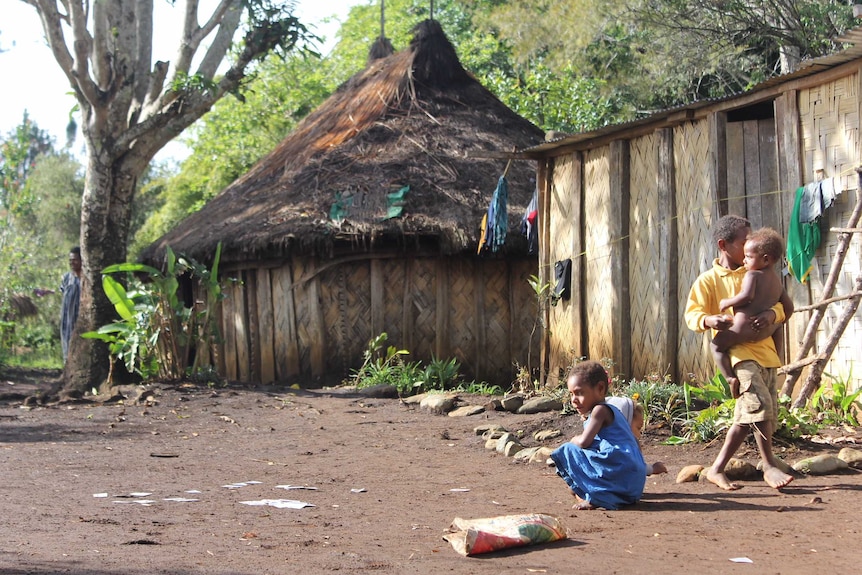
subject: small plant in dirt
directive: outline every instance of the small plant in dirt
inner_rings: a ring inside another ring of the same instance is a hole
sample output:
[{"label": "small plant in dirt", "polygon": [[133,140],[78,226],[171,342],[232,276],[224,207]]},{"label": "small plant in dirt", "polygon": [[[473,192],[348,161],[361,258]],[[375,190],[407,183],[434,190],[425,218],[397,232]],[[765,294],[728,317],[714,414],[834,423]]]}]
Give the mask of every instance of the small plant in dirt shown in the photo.
[{"label": "small plant in dirt", "polygon": [[411,362],[404,360],[410,351],[392,346],[385,346],[389,336],[384,332],[370,340],[366,349],[363,353],[364,360],[361,367],[353,371],[351,376],[345,383],[361,388],[377,385],[390,385],[396,387],[400,395],[408,395],[436,390],[450,389],[459,385],[460,375],[460,365],[455,358],[446,360],[435,358],[424,368],[420,362]]},{"label": "small plant in dirt", "polygon": [[685,411],[684,388],[671,382],[669,375],[654,372],[641,379],[633,379],[626,381],[618,377],[613,378],[612,385],[615,394],[630,397],[644,405],[645,426],[660,422],[671,427]]},{"label": "small plant in dirt", "polygon": [[432,356],[432,360],[425,368],[422,374],[425,386],[430,389],[436,389],[445,390],[457,386],[459,377],[460,363],[454,358],[447,360],[439,359]]},{"label": "small plant in dirt", "polygon": [[795,408],[791,406],[793,400],[788,396],[784,395],[779,398],[778,415],[778,423],[775,431],[775,435],[790,440],[798,439],[804,435],[812,435],[817,433],[821,427],[816,420],[816,416],[807,408]]},{"label": "small plant in dirt", "polygon": [[[177,380],[196,374],[202,370],[209,372],[211,366],[204,365],[201,358],[208,357],[204,352],[219,339],[215,316],[216,306],[225,296],[218,278],[218,264],[222,247],[219,243],[211,271],[191,258],[177,257],[169,247],[166,253],[166,269],[164,273],[154,268],[141,264],[127,263],[110,266],[103,270],[103,289],[120,317],[118,321],[101,327],[97,331],[84,333],[81,337],[104,340],[108,345],[111,356],[111,377],[115,358],[123,362],[130,373],[136,373],[145,379]],[[188,276],[202,287],[206,295],[203,301],[195,301],[188,307],[182,297],[180,283],[181,276]],[[124,274],[128,289],[111,274]],[[146,283],[139,279],[140,275],[146,276]]]},{"label": "small plant in dirt", "polygon": [[515,361],[514,365],[516,372],[515,380],[513,382],[511,390],[512,393],[521,393],[528,397],[537,394],[541,388],[540,382],[532,377],[530,369],[528,365],[522,365]]},{"label": "small plant in dirt", "polygon": [[859,427],[859,422],[856,414],[862,407],[858,401],[862,388],[851,393],[848,386],[851,376],[846,380],[829,374],[825,374],[830,380],[830,386],[822,386],[813,394],[809,403],[810,409],[817,414],[817,420],[823,425],[849,425]]},{"label": "small plant in dirt", "polygon": [[676,414],[672,423],[672,429],[676,432],[663,443],[670,444],[679,444],[693,442],[708,442],[720,436],[732,423],[735,400],[731,398],[729,385],[725,379],[719,372],[712,379],[699,385],[687,382],[682,385],[683,399],[682,411]]},{"label": "small plant in dirt", "polygon": [[477,382],[473,381],[468,383],[462,383],[453,389],[453,391],[469,394],[487,395],[491,396],[496,395],[503,395],[503,389],[498,385],[493,385],[487,382]]}]

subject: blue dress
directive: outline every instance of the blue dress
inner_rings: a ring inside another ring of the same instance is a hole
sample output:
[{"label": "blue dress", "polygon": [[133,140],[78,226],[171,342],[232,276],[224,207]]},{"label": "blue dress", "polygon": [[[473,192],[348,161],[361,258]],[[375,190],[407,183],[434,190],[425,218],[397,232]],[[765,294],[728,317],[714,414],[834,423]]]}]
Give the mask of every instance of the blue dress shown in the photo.
[{"label": "blue dress", "polygon": [[557,472],[566,482],[574,493],[594,506],[614,510],[621,506],[635,503],[641,498],[646,480],[646,465],[636,439],[627,420],[615,406],[605,404],[612,410],[614,416],[613,421],[600,430],[589,447],[584,449],[570,442],[564,444],[552,452],[551,457],[555,463]]}]

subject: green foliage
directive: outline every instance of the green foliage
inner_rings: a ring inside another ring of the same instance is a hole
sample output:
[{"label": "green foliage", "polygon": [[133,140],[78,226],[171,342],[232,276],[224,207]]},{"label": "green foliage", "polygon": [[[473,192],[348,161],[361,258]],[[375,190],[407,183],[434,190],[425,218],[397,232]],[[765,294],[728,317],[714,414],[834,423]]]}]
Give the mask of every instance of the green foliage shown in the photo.
[{"label": "green foliage", "polygon": [[671,426],[685,410],[684,389],[680,386],[670,382],[669,377],[660,375],[656,373],[648,376],[642,380],[632,379],[627,382],[613,382],[614,392],[630,397],[644,406],[644,425],[660,423]]},{"label": "green foliage", "polygon": [[[460,365],[456,359],[445,360],[434,358],[424,369],[420,362],[409,362],[404,359],[409,355],[409,351],[392,346],[385,346],[389,336],[384,332],[370,340],[363,354],[364,360],[361,367],[353,371],[346,383],[362,388],[378,385],[390,385],[396,387],[400,395],[410,395],[435,390],[444,390],[458,386]],[[473,389],[489,391],[493,386],[472,383]],[[478,393],[482,391],[471,391],[471,393]]]},{"label": "green foliage", "polygon": [[786,395],[779,398],[778,419],[778,424],[774,434],[791,440],[797,439],[804,435],[812,435],[817,433],[821,427],[816,420],[816,415],[806,408],[795,408],[791,407],[792,399]]},{"label": "green foliage", "polygon": [[423,374],[423,379],[426,387],[433,389],[448,389],[457,385],[457,381],[459,376],[460,364],[454,357],[449,360],[442,360],[432,356],[432,360],[425,368]]},{"label": "green foliage", "polygon": [[409,351],[398,349],[394,346],[383,348],[389,336],[384,332],[370,340],[367,348],[364,353],[364,361],[362,366],[354,372],[350,382],[358,388],[368,387],[378,385],[391,385],[396,387],[400,393],[409,394],[424,384],[424,374],[418,364],[405,362],[403,357],[409,355]]},{"label": "green foliage", "polygon": [[849,376],[846,380],[824,373],[831,380],[828,388],[822,385],[811,397],[809,406],[817,415],[818,422],[825,425],[837,425],[848,424],[852,426],[860,426],[853,409],[859,411],[862,407],[857,400],[862,392],[862,388],[850,394],[847,383],[853,379]]},{"label": "green foliage", "polygon": [[463,383],[454,388],[453,391],[470,394],[489,395],[503,395],[503,389],[497,385],[492,385],[486,382],[474,382]]},{"label": "green foliage", "polygon": [[735,401],[731,396],[728,383],[719,372],[712,379],[698,386],[691,385],[687,382],[682,386],[684,401],[684,410],[676,416],[673,422],[673,426],[679,434],[671,436],[665,443],[670,444],[676,444],[692,442],[707,442],[717,437],[732,425]]},{"label": "green foliage", "polygon": [[[129,263],[113,265],[103,270],[103,288],[119,317],[119,321],[101,327],[95,332],[83,333],[82,337],[105,341],[108,345],[111,356],[123,361],[128,371],[137,373],[145,379],[158,378],[165,380],[175,380],[209,370],[200,360],[219,337],[214,313],[224,294],[217,277],[221,248],[219,243],[211,270],[189,258],[177,257],[168,247],[165,273],[146,265]],[[187,276],[200,285],[206,295],[204,301],[194,302],[189,308],[181,298],[180,281],[181,276]],[[121,273],[132,288],[127,291],[125,286],[110,274]],[[146,275],[148,280],[145,284],[138,279],[137,275]],[[194,361],[189,365],[193,350],[199,350],[194,355]]]}]

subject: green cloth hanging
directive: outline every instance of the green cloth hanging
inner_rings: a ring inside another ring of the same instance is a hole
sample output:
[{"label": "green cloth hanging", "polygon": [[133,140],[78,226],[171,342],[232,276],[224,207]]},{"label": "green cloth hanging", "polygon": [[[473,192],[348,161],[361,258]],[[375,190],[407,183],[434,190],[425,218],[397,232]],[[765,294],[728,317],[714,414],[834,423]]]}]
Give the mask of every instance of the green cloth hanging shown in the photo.
[{"label": "green cloth hanging", "polygon": [[799,222],[799,212],[805,189],[804,186],[797,189],[794,205],[789,225],[787,244],[787,255],[789,271],[793,276],[802,283],[807,283],[812,267],[811,261],[821,242],[819,219],[812,222]]}]

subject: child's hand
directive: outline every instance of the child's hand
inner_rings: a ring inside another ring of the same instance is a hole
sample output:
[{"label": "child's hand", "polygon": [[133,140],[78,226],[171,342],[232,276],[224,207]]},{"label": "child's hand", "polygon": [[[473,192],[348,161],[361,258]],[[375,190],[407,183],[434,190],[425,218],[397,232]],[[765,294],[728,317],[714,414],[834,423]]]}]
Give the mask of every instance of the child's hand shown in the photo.
[{"label": "child's hand", "polygon": [[733,324],[733,316],[726,314],[718,314],[716,315],[707,316],[703,322],[706,327],[721,331],[729,329]]},{"label": "child's hand", "polygon": [[720,300],[719,305],[720,311],[724,312],[724,311],[732,306],[729,303],[729,299],[727,298],[723,298],[725,299]]},{"label": "child's hand", "polygon": [[652,475],[659,474],[663,474],[668,472],[666,465],[662,462],[654,462],[652,465]]},{"label": "child's hand", "polygon": [[740,383],[737,377],[732,377],[727,379],[730,389],[732,398],[736,399],[740,397]]}]

